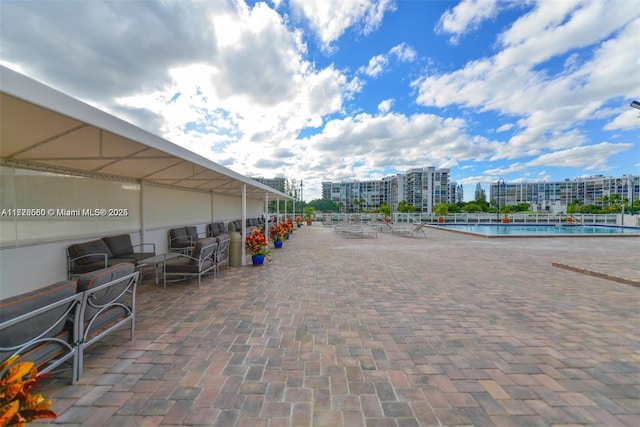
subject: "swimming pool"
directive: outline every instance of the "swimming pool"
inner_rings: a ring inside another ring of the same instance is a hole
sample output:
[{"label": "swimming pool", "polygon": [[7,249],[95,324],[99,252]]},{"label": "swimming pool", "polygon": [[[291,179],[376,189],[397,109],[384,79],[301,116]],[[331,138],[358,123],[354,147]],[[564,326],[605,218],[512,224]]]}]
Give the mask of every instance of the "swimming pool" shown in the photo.
[{"label": "swimming pool", "polygon": [[480,235],[488,237],[555,237],[602,236],[640,236],[640,228],[636,227],[626,227],[602,225],[575,225],[553,224],[444,224],[437,227],[447,230]]}]

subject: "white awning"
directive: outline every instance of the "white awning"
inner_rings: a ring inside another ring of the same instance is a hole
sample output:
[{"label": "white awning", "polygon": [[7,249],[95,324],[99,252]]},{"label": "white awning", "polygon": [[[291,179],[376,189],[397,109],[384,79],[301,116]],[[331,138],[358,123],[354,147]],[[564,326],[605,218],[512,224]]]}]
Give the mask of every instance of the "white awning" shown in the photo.
[{"label": "white awning", "polygon": [[131,180],[141,182],[241,197],[243,185],[247,186],[246,198],[263,199],[267,193],[270,198],[292,199],[283,193],[244,176],[142,129],[0,65],[0,156],[3,164],[27,168],[51,170],[62,173],[89,175]]}]

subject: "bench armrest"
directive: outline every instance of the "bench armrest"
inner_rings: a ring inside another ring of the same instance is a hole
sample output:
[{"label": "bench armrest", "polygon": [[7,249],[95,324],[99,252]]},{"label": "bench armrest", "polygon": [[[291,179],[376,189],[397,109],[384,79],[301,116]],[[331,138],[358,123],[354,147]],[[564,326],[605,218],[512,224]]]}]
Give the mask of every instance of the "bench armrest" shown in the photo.
[{"label": "bench armrest", "polygon": [[90,257],[94,257],[99,256],[103,257],[104,268],[108,268],[108,255],[105,253],[94,253],[90,254],[87,254],[72,258],[68,256],[68,279],[71,280],[71,276],[75,275],[74,267],[79,260]]}]

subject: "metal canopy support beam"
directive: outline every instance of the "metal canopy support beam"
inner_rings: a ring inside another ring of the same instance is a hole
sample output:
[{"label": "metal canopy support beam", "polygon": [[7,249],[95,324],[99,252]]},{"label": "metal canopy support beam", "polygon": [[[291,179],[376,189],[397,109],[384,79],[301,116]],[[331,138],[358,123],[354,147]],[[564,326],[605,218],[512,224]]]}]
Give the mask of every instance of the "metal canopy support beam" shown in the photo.
[{"label": "metal canopy support beam", "polygon": [[[145,185],[143,180],[139,180],[139,185],[140,189],[139,194],[139,210],[140,208],[139,217],[140,243],[141,245],[145,243],[145,234],[146,236],[145,227]],[[145,249],[142,246],[141,249]]]},{"label": "metal canopy support beam", "polygon": [[242,209],[241,218],[242,223],[241,230],[241,266],[246,266],[246,257],[245,246],[244,242],[246,242],[246,230],[247,210],[246,201],[247,191],[246,184],[243,184],[242,191],[242,206],[241,211]]},{"label": "metal canopy support beam", "polygon": [[269,240],[269,219],[270,221],[269,214],[269,192],[265,192],[265,228],[264,233],[267,244],[268,246]]}]

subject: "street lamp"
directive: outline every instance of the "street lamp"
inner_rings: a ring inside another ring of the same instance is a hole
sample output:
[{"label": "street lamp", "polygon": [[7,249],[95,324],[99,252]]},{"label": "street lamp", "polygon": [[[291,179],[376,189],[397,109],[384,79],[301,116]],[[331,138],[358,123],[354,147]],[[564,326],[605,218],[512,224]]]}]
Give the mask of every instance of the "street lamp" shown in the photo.
[{"label": "street lamp", "polygon": [[497,182],[497,222],[500,223],[500,192],[501,184],[504,184],[504,179],[500,178]]},{"label": "street lamp", "polygon": [[632,175],[631,177],[627,176],[625,178],[627,185],[628,189],[630,192],[629,203],[630,201],[630,212],[632,215],[634,211],[633,208],[633,201],[635,187],[635,183]]}]

